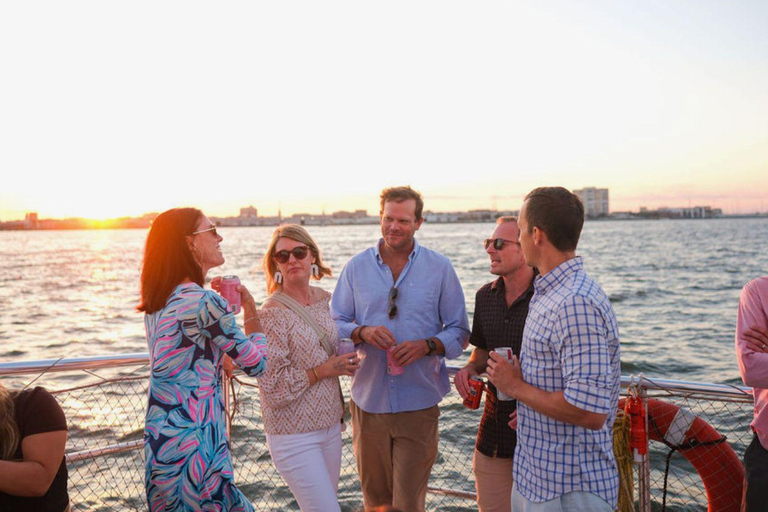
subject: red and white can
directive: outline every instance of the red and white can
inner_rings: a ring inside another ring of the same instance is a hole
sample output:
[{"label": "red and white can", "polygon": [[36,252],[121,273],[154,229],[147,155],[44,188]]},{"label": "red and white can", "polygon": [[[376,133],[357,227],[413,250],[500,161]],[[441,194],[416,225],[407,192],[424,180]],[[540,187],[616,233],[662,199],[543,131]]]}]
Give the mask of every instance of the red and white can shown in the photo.
[{"label": "red and white can", "polygon": [[[514,354],[511,347],[500,347],[495,349],[494,348],[494,352],[500,355],[505,358],[508,362],[512,362]],[[497,387],[497,398],[502,401],[509,401],[514,400],[514,398],[503,393]]]},{"label": "red and white can", "polygon": [[237,290],[237,286],[241,283],[238,277],[234,275],[228,275],[222,277],[220,284],[219,293],[222,297],[226,299],[231,309],[234,314],[239,314],[241,310],[241,296],[239,291]]},{"label": "red and white can", "polygon": [[396,363],[393,355],[393,351],[396,347],[396,345],[389,348],[386,352],[387,372],[391,375],[395,376],[400,375],[404,372],[404,368]]},{"label": "red and white can", "polygon": [[464,399],[463,404],[466,407],[470,409],[478,409],[481,401],[482,394],[484,387],[484,382],[481,377],[473,376],[468,379],[469,395]]}]

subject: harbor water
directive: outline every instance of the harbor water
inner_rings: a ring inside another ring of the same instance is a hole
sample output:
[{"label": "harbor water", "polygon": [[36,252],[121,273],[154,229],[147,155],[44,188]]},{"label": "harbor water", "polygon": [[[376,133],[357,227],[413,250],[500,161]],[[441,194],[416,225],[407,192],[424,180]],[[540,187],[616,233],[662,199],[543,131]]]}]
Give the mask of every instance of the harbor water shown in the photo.
[{"label": "harbor water", "polygon": [[[637,221],[592,221],[585,224],[578,252],[584,256],[586,270],[602,285],[610,297],[619,319],[622,350],[622,373],[643,373],[648,376],[736,384],[740,383],[732,342],[740,288],[750,279],[768,273],[768,218],[740,219]],[[0,232],[0,362],[146,351],[142,315],[135,311],[145,230],[106,230],[102,231],[34,231]],[[494,224],[424,224],[417,234],[419,242],[450,257],[460,278],[471,319],[476,289],[493,278],[481,241],[492,233]],[[273,227],[221,228],[226,263],[208,275],[237,274],[260,303],[266,296],[261,261]],[[379,235],[379,226],[309,226],[335,276],[318,284],[332,292],[339,271],[351,256],[372,244]]]}]

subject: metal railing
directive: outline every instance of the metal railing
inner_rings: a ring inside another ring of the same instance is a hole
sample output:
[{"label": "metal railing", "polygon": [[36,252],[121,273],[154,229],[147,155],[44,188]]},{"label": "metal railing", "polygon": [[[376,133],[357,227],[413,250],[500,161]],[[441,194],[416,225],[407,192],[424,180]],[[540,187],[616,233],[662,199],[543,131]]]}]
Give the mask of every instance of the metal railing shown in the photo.
[{"label": "metal railing", "polygon": [[[7,386],[43,385],[53,392],[64,408],[70,428],[66,454],[73,511],[131,510],[145,511],[142,440],[147,389],[148,353],[136,353],[115,356],[77,358],[0,364],[0,378],[11,381]],[[231,425],[231,449],[238,485],[259,510],[299,510],[296,502],[271,463],[263,432],[256,379],[236,378],[231,383],[231,404],[236,404],[236,413]],[[459,396],[453,391],[441,401],[440,438],[439,452],[432,473],[426,507],[431,510],[459,511],[475,509],[474,478],[471,468],[475,437],[482,409],[473,411],[463,407]],[[660,398],[690,410],[713,426],[740,456],[751,439],[752,396],[750,388],[669,380],[644,378],[640,384],[644,396]],[[642,511],[658,510],[660,502],[665,501],[668,510],[700,510],[706,508],[707,498],[701,479],[686,458],[676,453],[670,459],[669,471],[664,468],[669,448],[662,444],[651,442],[646,477],[639,482],[649,482],[648,488],[637,488],[636,506],[643,502]],[[362,498],[351,448],[350,429],[343,436],[345,445],[338,496],[343,511],[362,510]],[[622,377],[623,388],[638,380],[631,377]],[[89,378],[89,383],[68,387],[67,383]],[[349,379],[341,379],[345,395],[349,394]],[[26,382],[19,377],[35,377]],[[458,368],[448,367],[452,375]],[[638,502],[638,495],[648,497]]]}]

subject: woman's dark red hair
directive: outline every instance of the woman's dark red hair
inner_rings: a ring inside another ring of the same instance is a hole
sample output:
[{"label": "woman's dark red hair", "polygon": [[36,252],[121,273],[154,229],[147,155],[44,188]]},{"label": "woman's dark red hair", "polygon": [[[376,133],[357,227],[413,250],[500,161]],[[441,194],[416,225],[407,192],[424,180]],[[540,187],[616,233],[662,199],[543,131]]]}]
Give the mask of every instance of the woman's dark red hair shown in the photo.
[{"label": "woman's dark red hair", "polygon": [[153,222],[146,240],[141,277],[141,302],[137,310],[150,314],[163,309],[172,291],[187,278],[201,286],[203,285],[204,276],[200,267],[189,248],[186,237],[191,236],[204,214],[199,210],[194,208],[175,208],[162,213]]}]

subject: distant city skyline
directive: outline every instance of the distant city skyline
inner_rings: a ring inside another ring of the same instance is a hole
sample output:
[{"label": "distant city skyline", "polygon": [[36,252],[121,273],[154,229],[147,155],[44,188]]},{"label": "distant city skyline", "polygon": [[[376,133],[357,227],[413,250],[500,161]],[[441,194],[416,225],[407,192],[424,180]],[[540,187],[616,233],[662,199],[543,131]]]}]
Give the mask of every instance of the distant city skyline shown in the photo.
[{"label": "distant city skyline", "polygon": [[[163,211],[168,208],[188,206],[200,208],[208,215],[222,217],[237,216],[241,208],[251,206],[256,208],[261,216],[276,216],[280,211],[284,217],[302,213],[320,214],[324,212],[365,210],[378,214],[380,188],[372,191],[368,195],[332,201],[319,198],[309,198],[303,202],[295,201],[276,202],[269,200],[262,204],[251,201],[240,203],[218,200],[180,201],[175,204],[164,204],[162,208],[149,209],[144,211],[134,208],[126,207],[122,213],[111,215],[89,215],[89,207],[78,210],[78,205],[60,210],[43,207],[39,209],[0,210],[0,223],[23,219],[27,213],[35,212],[42,218],[58,219],[77,218],[104,220],[128,217],[140,217],[148,213]],[[762,213],[768,211],[768,195],[755,194],[747,198],[731,198],[714,195],[678,197],[672,194],[664,194],[660,191],[643,199],[617,197],[610,188],[609,208],[611,212],[629,211],[637,212],[644,208],[650,209],[707,206],[721,209],[725,214],[734,215]],[[499,210],[519,209],[528,190],[515,196],[496,195],[480,198],[463,197],[459,195],[451,196],[432,196],[421,191],[425,201],[425,209],[439,212],[480,210],[484,209]],[[590,187],[567,188],[574,191]],[[408,183],[392,183],[393,186]]]},{"label": "distant city skyline", "polygon": [[14,50],[0,53],[4,77],[0,84],[0,221],[23,218],[31,210],[43,217],[117,218],[188,205],[217,216],[235,215],[239,207],[253,202],[266,215],[377,208],[380,189],[408,183],[424,194],[427,208],[437,211],[519,208],[525,194],[539,185],[610,188],[610,210],[708,205],[734,215],[768,210],[768,11],[763,0],[694,0],[623,2],[553,0],[476,3],[429,0],[394,0],[385,4],[339,2],[237,3],[224,8],[138,0],[130,6],[86,0],[73,4],[45,0],[5,4],[0,17],[0,46]]},{"label": "distant city skyline", "polygon": [[[310,210],[288,214],[266,215],[260,212],[255,205],[240,207],[237,215],[226,216],[208,215],[219,226],[226,227],[249,226],[269,226],[289,222],[317,224],[363,224],[378,223],[378,212],[365,209],[314,212]],[[673,218],[690,219],[715,218],[731,215],[709,205],[665,207],[654,208],[642,207],[638,210],[626,211],[606,211],[604,203],[607,196],[607,189],[575,190],[584,202],[586,219],[608,219],[616,220]],[[33,229],[100,229],[123,228],[146,228],[160,212],[147,212],[139,216],[130,216],[106,219],[98,219],[78,217],[62,218],[49,218],[41,217],[35,212],[28,212],[24,219],[0,220],[0,230]],[[426,221],[438,223],[451,222],[491,222],[502,215],[518,215],[520,210],[491,208],[443,211],[425,208],[423,215]],[[733,214],[737,216],[753,216],[768,217],[768,210],[746,214]],[[589,195],[594,197],[585,197],[585,192]]]},{"label": "distant city skyline", "polygon": [[[699,200],[688,199],[675,202],[665,200],[665,196],[660,195],[656,198],[635,207],[617,208],[613,204],[634,204],[634,202],[617,200],[611,191],[609,206],[609,212],[639,212],[644,208],[653,210],[664,208],[687,208],[701,206],[707,206],[722,210],[725,215],[742,215],[759,214],[768,212],[768,197],[760,197],[751,203],[754,207],[727,207],[737,201],[710,199],[703,197]],[[376,202],[370,203],[357,202],[361,207],[331,209],[325,206],[326,202],[314,202],[314,209],[309,202],[303,205],[297,205],[289,211],[280,205],[274,210],[266,209],[254,202],[216,209],[207,207],[203,204],[180,203],[172,207],[191,206],[201,208],[208,216],[225,217],[237,217],[243,208],[254,207],[260,217],[273,217],[281,213],[284,218],[299,214],[319,215],[323,213],[329,214],[340,211],[352,212],[358,210],[366,210],[369,215],[378,216],[378,197],[372,195]],[[498,196],[491,196],[489,201],[485,201],[445,197],[435,199],[425,195],[425,210],[436,212],[465,212],[475,210],[518,210],[523,202],[524,193],[517,198],[517,203],[509,198]],[[128,213],[112,216],[65,215],[59,216],[45,214],[46,208],[39,210],[26,210],[21,213],[11,213],[4,217],[0,217],[0,222],[22,221],[28,213],[37,213],[40,219],[57,219],[78,218],[97,221],[124,218],[139,218],[151,213],[160,213],[165,209],[159,209],[132,214]],[[452,204],[465,204],[474,205],[466,208],[435,207],[434,205],[444,205],[448,206]]]}]

